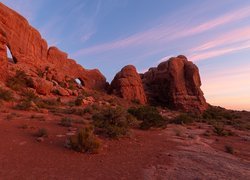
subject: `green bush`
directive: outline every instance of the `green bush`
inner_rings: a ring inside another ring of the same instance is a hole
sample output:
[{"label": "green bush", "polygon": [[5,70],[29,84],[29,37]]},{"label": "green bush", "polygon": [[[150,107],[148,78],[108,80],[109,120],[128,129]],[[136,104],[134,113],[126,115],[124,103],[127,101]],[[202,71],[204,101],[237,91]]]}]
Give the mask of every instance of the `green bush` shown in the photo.
[{"label": "green bush", "polygon": [[95,127],[100,128],[102,132],[106,135],[111,138],[117,138],[121,136],[125,135],[128,133],[131,122],[130,116],[128,114],[124,109],[117,107],[119,108],[108,108],[104,109],[97,113],[93,115],[93,118]]},{"label": "green bush", "polygon": [[179,124],[189,124],[194,122],[195,118],[195,117],[190,116],[192,115],[186,114],[181,114],[175,118],[174,119],[172,122],[172,123]]},{"label": "green bush", "polygon": [[140,123],[140,128],[146,130],[151,128],[152,127],[165,127],[166,125],[166,120],[163,118],[155,107],[147,106],[141,106],[143,107],[136,108],[132,108],[128,109],[128,112],[137,118],[137,119],[142,121],[141,125]]},{"label": "green bush", "polygon": [[14,99],[13,96],[12,92],[8,90],[6,90],[0,87],[0,99],[6,101],[10,101]]},{"label": "green bush", "polygon": [[69,144],[72,149],[79,152],[93,153],[97,153],[100,147],[100,143],[98,139],[94,136],[92,128],[86,128],[86,127],[79,130],[78,131],[76,135],[70,137],[69,140]]}]

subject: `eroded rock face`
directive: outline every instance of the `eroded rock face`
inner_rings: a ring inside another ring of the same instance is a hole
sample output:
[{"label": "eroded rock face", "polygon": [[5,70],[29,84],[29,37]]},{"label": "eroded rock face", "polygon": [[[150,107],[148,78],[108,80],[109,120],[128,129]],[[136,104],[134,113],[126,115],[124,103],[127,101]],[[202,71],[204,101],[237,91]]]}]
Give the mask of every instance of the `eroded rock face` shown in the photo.
[{"label": "eroded rock face", "polygon": [[47,42],[42,38],[40,34],[37,30],[30,26],[26,19],[14,11],[4,5],[5,4],[0,3],[0,64],[2,68],[2,64],[6,61],[6,55],[7,47],[10,49],[12,56],[13,61],[18,64],[29,67],[29,69],[45,69],[45,67],[49,67],[50,69],[54,69],[54,79],[63,81],[66,76],[73,78],[79,78],[83,82],[85,87],[95,89],[104,89],[106,84],[106,80],[104,76],[97,70],[86,70],[81,66],[77,64],[74,60],[68,59],[68,55],[55,47],[48,48]]},{"label": "eroded rock face", "polygon": [[201,86],[201,82],[198,67],[190,61],[188,61],[186,57],[182,55],[174,58],[171,58],[167,61],[160,63],[157,68],[152,68],[147,72],[141,75],[141,76],[146,94],[151,104],[162,105],[174,109],[187,111],[198,112],[202,112],[207,108],[207,104],[202,92],[200,88]]},{"label": "eroded rock face", "polygon": [[143,87],[141,79],[134,66],[130,65],[127,65],[129,66],[125,66],[119,73],[117,73],[114,79],[111,83],[111,89],[112,93],[117,95],[125,99],[133,101],[138,101],[142,104],[146,104],[147,101]]}]

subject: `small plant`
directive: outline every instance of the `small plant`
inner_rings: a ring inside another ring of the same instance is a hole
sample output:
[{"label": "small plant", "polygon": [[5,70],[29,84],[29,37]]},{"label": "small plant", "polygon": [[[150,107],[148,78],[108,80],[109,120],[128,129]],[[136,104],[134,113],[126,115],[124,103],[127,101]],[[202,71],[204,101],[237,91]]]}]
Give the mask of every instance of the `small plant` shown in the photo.
[{"label": "small plant", "polygon": [[33,88],[34,86],[34,82],[25,72],[21,70],[17,70],[15,75],[14,77],[10,77],[7,81],[7,86],[16,91],[19,91],[26,87],[30,87]]},{"label": "small plant", "polygon": [[48,137],[48,133],[47,129],[43,128],[41,128],[37,131],[36,136],[39,137]]},{"label": "small plant", "polygon": [[75,105],[78,106],[82,106],[83,104],[83,98],[84,97],[80,96],[76,98],[78,99],[75,100]]},{"label": "small plant", "polygon": [[174,130],[176,136],[179,136],[179,138],[182,134],[181,130],[177,129]]},{"label": "small plant", "polygon": [[128,109],[128,112],[137,118],[137,119],[142,121],[141,125],[140,123],[140,128],[146,130],[151,128],[152,127],[165,127],[166,125],[166,120],[163,118],[155,107],[147,106],[141,106],[143,107],[136,108],[132,108]]},{"label": "small plant", "polygon": [[140,101],[137,99],[133,99],[131,102],[135,104],[140,104]]},{"label": "small plant", "polygon": [[218,124],[214,124],[213,126],[214,130],[214,134],[215,133],[219,136],[225,136],[226,134],[224,127],[224,125],[222,124],[216,123]]},{"label": "small plant", "polygon": [[234,154],[234,148],[233,147],[229,145],[225,145],[225,152],[229,153],[230,154]]},{"label": "small plant", "polygon": [[29,110],[32,106],[33,105],[32,101],[23,100],[15,106],[14,109],[21,110]]},{"label": "small plant", "polygon": [[28,125],[26,124],[24,124],[19,127],[22,129],[27,129],[28,127]]},{"label": "small plant", "polygon": [[120,108],[108,108],[103,110],[93,115],[93,118],[95,127],[100,128],[102,132],[106,135],[111,138],[118,138],[118,137],[126,135],[128,133],[130,124],[130,119],[127,113],[124,109]]},{"label": "small plant", "polygon": [[100,147],[100,143],[98,139],[94,136],[93,131],[93,129],[88,127],[86,127],[79,130],[78,131],[76,135],[70,137],[69,140],[69,144],[72,149],[79,152],[92,153],[97,153]]},{"label": "small plant", "polygon": [[12,92],[4,89],[0,87],[0,99],[5,101],[9,101],[13,100],[13,96]]},{"label": "small plant", "polygon": [[194,117],[190,116],[192,115],[186,114],[180,114],[180,115],[176,117],[173,121],[173,123],[178,124],[189,124],[194,122]]},{"label": "small plant", "polygon": [[61,119],[60,125],[64,126],[65,127],[71,127],[72,125],[72,119],[67,117],[65,119],[65,117]]}]

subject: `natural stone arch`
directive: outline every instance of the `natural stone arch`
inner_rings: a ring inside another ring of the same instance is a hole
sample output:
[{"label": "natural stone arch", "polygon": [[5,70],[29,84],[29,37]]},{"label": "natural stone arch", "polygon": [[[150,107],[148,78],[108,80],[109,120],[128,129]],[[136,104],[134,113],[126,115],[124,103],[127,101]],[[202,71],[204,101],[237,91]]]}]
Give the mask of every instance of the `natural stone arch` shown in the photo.
[{"label": "natural stone arch", "polygon": [[7,57],[9,62],[15,64],[17,63],[17,58],[16,60],[15,55],[14,57],[8,45],[6,45],[6,51]]},{"label": "natural stone arch", "polygon": [[80,78],[76,78],[75,81],[77,84],[84,87],[85,85],[84,81]]}]

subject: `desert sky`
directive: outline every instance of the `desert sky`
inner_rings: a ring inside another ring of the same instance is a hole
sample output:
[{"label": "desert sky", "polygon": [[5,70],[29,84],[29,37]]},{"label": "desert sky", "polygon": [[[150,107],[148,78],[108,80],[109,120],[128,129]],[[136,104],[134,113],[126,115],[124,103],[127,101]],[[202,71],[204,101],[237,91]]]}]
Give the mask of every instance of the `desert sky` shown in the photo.
[{"label": "desert sky", "polygon": [[124,66],[128,64],[134,64],[139,72],[145,72],[149,67],[156,66],[160,62],[166,60],[170,57],[182,54],[186,56],[198,66],[200,70],[202,82],[202,89],[208,102],[214,105],[219,105],[228,108],[242,110],[250,110],[250,0],[187,0],[189,1],[180,0],[92,0],[1,0],[1,2],[15,10],[27,18],[31,25],[38,29],[44,39],[46,39],[50,46],[56,46],[69,54],[69,57],[74,59],[86,68],[98,68],[106,76],[108,81],[111,81],[115,74]]}]

